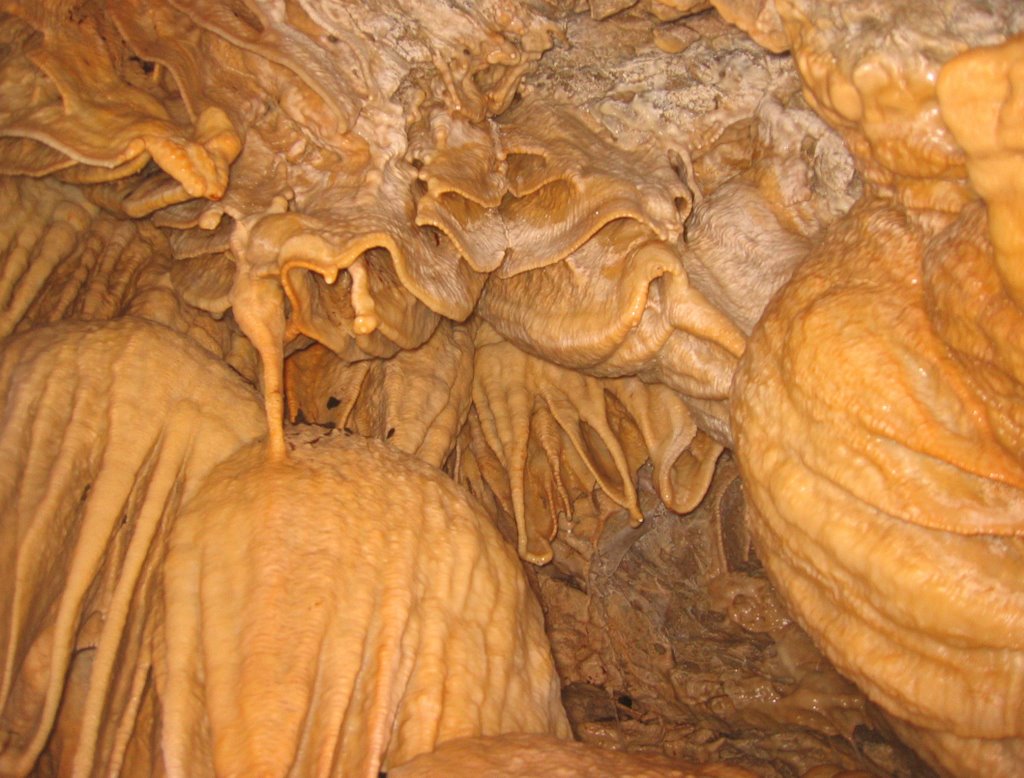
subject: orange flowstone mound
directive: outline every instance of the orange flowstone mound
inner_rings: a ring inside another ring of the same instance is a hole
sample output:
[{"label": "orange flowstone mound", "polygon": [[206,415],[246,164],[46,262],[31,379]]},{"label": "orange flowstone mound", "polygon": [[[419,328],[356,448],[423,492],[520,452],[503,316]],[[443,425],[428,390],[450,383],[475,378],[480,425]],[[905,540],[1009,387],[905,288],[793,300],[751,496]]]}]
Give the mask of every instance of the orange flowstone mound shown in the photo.
[{"label": "orange flowstone mound", "polygon": [[156,658],[164,761],[170,775],[305,775],[372,776],[452,738],[522,731],[570,736],[540,609],[513,551],[472,499],[439,471],[383,443],[337,432],[300,443],[291,438],[286,461],[269,461],[262,445],[250,446],[217,469],[177,519],[163,572],[166,619]]},{"label": "orange flowstone mound", "polygon": [[[937,768],[951,774],[1016,775],[1022,762],[1024,727],[1019,679],[1024,661],[1024,544],[1024,468],[1020,456],[1024,410],[1016,323],[1020,323],[1020,101],[1017,86],[1024,48],[1019,40],[973,49],[944,64],[941,60],[966,44],[945,37],[957,24],[978,24],[978,37],[997,35],[988,16],[940,17],[923,23],[921,35],[938,37],[936,46],[916,52],[873,50],[870,28],[854,21],[837,32],[808,14],[809,3],[784,3],[782,11],[811,94],[848,137],[871,185],[863,200],[827,233],[773,301],[752,335],[734,385],[732,416],[739,460],[751,503],[751,531],[766,567],[797,617],[833,662],[891,716],[902,737]],[[840,75],[825,77],[820,42],[845,34],[854,39],[840,54]],[[915,135],[913,118],[937,127],[935,135]],[[897,86],[885,63],[909,72]],[[881,114],[870,107],[884,95],[889,109]],[[841,75],[853,71],[855,90]]]}]

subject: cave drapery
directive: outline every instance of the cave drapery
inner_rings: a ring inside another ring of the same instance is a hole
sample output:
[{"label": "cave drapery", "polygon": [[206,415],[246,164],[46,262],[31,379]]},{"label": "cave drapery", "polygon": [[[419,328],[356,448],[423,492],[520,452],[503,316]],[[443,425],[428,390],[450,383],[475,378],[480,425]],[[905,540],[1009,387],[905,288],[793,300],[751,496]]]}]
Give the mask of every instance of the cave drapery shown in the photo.
[{"label": "cave drapery", "polygon": [[[369,0],[0,0],[0,554],[10,575],[0,587],[0,775],[377,775],[536,768],[720,775],[1017,775],[1024,766],[1024,352],[1020,345],[1024,291],[1024,7],[1013,0]],[[621,764],[597,746],[652,752]]]}]

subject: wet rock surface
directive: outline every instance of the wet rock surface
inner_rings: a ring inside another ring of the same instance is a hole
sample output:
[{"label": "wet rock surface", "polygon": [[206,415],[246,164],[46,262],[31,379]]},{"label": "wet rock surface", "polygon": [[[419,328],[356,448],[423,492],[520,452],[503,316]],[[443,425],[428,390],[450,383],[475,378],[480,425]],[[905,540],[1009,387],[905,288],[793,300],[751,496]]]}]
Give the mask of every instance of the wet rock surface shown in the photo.
[{"label": "wet rock surface", "polygon": [[576,734],[582,741],[618,749],[664,753],[697,762],[722,761],[750,768],[760,775],[790,777],[823,767],[910,778],[934,773],[897,739],[877,711],[852,684],[841,677],[788,615],[751,547],[745,524],[743,487],[731,457],[724,454],[707,497],[695,511],[683,516],[665,510],[640,478],[641,494],[649,500],[647,518],[639,528],[631,528],[622,516],[611,515],[595,539],[563,530],[555,544],[555,561],[535,571],[559,673],[563,679],[563,701]]}]

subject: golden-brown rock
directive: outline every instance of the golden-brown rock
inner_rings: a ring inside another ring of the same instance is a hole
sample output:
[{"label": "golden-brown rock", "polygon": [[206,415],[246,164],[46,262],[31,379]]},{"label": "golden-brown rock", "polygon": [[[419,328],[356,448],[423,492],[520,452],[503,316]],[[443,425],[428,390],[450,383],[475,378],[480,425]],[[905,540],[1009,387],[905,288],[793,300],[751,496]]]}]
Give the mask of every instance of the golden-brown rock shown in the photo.
[{"label": "golden-brown rock", "polygon": [[[667,538],[628,521],[696,504],[722,446],[734,442],[728,409],[734,372],[752,331],[755,345],[737,385],[736,427],[760,550],[803,623],[928,759],[950,772],[1009,771],[1021,762],[1017,697],[1022,409],[1020,223],[1020,43],[1000,45],[1024,24],[1024,6],[1012,0],[713,0],[631,0],[397,0],[342,3],[331,0],[0,0],[0,211],[0,333],[21,332],[61,318],[104,319],[132,314],[185,333],[152,350],[169,370],[217,364],[210,410],[244,395],[242,440],[254,397],[224,364],[253,379],[257,349],[272,462],[245,471],[300,484],[300,495],[273,498],[269,533],[281,531],[282,514],[326,498],[300,469],[319,472],[312,439],[290,452],[281,427],[283,412],[384,440],[466,482],[499,523],[513,516],[525,555],[549,567],[590,627],[554,629],[573,683],[602,683],[616,718],[589,721],[609,743],[623,732],[621,713],[647,745],[704,760],[746,737],[747,754],[779,749],[735,730],[770,717],[847,739],[835,764],[856,765],[866,704],[828,670],[768,681],[700,671],[655,620],[691,606],[658,594],[681,583],[627,576],[602,608],[590,607],[636,537]],[[183,770],[186,731],[197,730],[207,769],[237,771],[194,710],[163,730],[167,685],[150,684],[146,651],[123,654],[125,673],[110,675],[110,650],[87,640],[65,662],[59,712],[39,725],[55,732],[37,769],[160,774],[169,743]],[[246,673],[243,691],[209,676],[192,686],[221,731],[246,744],[282,711],[260,703],[239,713],[220,700],[272,682]],[[784,655],[797,628],[747,591],[722,609]],[[327,653],[298,626],[295,646],[278,635],[253,664],[305,667],[359,648],[335,636]],[[181,641],[163,654],[164,667],[193,661],[199,640],[219,641],[214,612],[204,633],[163,632],[144,604],[124,634]],[[6,670],[13,716],[32,717],[49,638]],[[289,752],[311,773],[315,750],[339,733],[313,727],[305,744],[284,726],[264,740],[285,772]],[[725,573],[727,531],[678,555],[638,555],[636,565],[674,560]],[[323,477],[351,502],[372,507],[373,491],[401,493],[382,477],[367,483],[355,465]],[[236,516],[227,523],[265,553],[202,574],[257,578],[275,549]],[[644,678],[637,690],[669,689],[659,705],[614,703],[626,668]],[[46,440],[25,393],[16,395],[7,429]],[[675,738],[658,728],[691,704],[713,723]],[[23,728],[3,722],[0,748],[24,770]],[[302,575],[323,562],[317,549],[295,567],[295,598],[324,583]],[[785,765],[799,773],[826,747],[822,739]],[[186,526],[220,555],[216,538],[193,515]],[[55,570],[78,549],[51,541]],[[713,630],[716,617],[701,611],[685,628]],[[568,645],[583,633],[616,651]],[[722,16],[774,51],[790,48],[794,57],[769,55]],[[155,325],[124,321],[111,327],[151,334]],[[146,463],[131,468],[142,490],[151,482]],[[79,625],[87,637],[108,628],[97,618]],[[138,601],[151,597],[154,560]],[[53,614],[25,606],[40,625]],[[302,710],[332,711],[319,697]],[[354,739],[346,753],[374,752]],[[0,460],[0,479],[20,471]]]},{"label": "golden-brown rock", "polygon": [[[1014,127],[1013,64],[1022,58],[1019,42],[968,52],[947,65],[939,98],[962,150],[944,128],[943,153],[929,158],[939,167],[917,166],[919,147],[895,141],[909,125],[886,118],[888,143],[874,150],[880,163],[900,175],[918,170],[917,195],[938,181],[934,211],[956,210],[944,180],[967,192],[948,167],[963,157],[987,208],[971,202],[954,218],[921,218],[926,202],[909,198],[902,185],[865,200],[830,230],[771,305],[753,335],[735,382],[733,417],[739,458],[752,502],[751,529],[766,566],[800,620],[837,665],[889,713],[902,736],[938,768],[952,774],[1013,775],[1019,773],[1022,729],[1018,676],[1024,653],[1024,592],[1021,588],[1024,469],[1020,458],[1021,398],[1012,331],[1021,314],[1014,296],[1014,252],[1019,231],[1005,215],[1022,201],[1013,180],[1019,156]],[[877,115],[869,111],[864,122],[870,135]],[[988,84],[979,95],[966,80]],[[967,104],[974,109],[969,121],[960,112]],[[933,87],[921,100],[936,100]]]},{"label": "golden-brown rock", "polygon": [[262,445],[250,446],[215,470],[176,521],[163,576],[166,613],[162,637],[158,636],[157,687],[161,699],[162,749],[168,775],[319,775],[372,776],[456,737],[524,732],[569,736],[540,610],[514,554],[476,504],[441,472],[379,441],[316,431],[292,439],[287,460],[269,460]]},{"label": "golden-brown rock", "polygon": [[417,349],[400,352],[388,359],[369,359],[348,363],[318,343],[294,354],[286,360],[286,388],[289,418],[345,429],[365,436],[378,438],[437,467],[444,465],[465,422],[472,399],[473,341],[468,328],[443,321],[428,341]]},{"label": "golden-brown rock", "polygon": [[507,474],[491,488],[509,504],[517,526],[519,555],[539,565],[550,561],[559,518],[574,516],[576,500],[598,488],[626,510],[634,524],[642,521],[635,485],[636,470],[648,459],[652,460],[654,485],[662,499],[680,513],[692,510],[704,495],[722,446],[699,431],[690,411],[680,397],[665,386],[646,384],[635,378],[598,379],[534,357],[505,341],[486,325],[478,331],[474,370],[473,399],[484,440]]},{"label": "golden-brown rock", "polygon": [[737,358],[744,350],[744,336],[740,329],[691,284],[674,247],[653,238],[647,226],[628,220],[616,220],[605,227],[562,262],[506,278],[491,277],[480,301],[479,314],[501,334],[520,348],[559,365],[602,377],[637,375],[646,381],[663,383],[686,398],[702,429],[722,443],[729,442],[726,401]]},{"label": "golden-brown rock", "polygon": [[689,208],[688,192],[665,153],[657,149],[628,150],[617,145],[598,125],[586,120],[586,116],[542,100],[526,98],[497,119],[502,151],[506,163],[509,192],[515,196],[501,209],[509,240],[509,252],[499,274],[506,277],[548,265],[568,256],[609,223],[619,219],[634,220],[647,226],[654,237],[667,242],[678,235]]},{"label": "golden-brown rock", "polygon": [[194,122],[178,122],[164,103],[176,100],[156,82],[146,80],[143,72],[130,59],[108,16],[93,9],[56,2],[30,3],[6,2],[4,25],[13,44],[5,49],[4,81],[14,99],[6,103],[0,118],[0,135],[42,143],[82,165],[118,170],[121,175],[135,173],[151,159],[177,182],[160,200],[164,204],[194,197],[220,198],[226,188],[228,167],[240,151],[241,143],[224,110],[211,106],[197,115]]},{"label": "golden-brown rock", "polygon": [[[242,445],[265,434],[259,398],[237,375],[206,351],[161,325],[127,317],[113,322],[59,323],[0,341],[0,392],[5,397],[0,425],[0,550],[8,577],[0,597],[0,774],[27,775],[54,734],[56,771],[98,775],[119,768],[128,736],[136,725],[139,699],[151,666],[149,617],[158,600],[156,587],[164,545],[181,502],[191,497],[212,467]],[[64,696],[74,714],[65,711],[58,732],[52,732]]]},{"label": "golden-brown rock", "polygon": [[839,4],[821,0],[777,0],[778,9],[792,47],[795,63],[805,83],[804,95],[813,108],[843,135],[868,183],[912,210],[956,213],[972,196],[965,185],[963,153],[940,117],[935,85],[943,64],[967,48],[996,44],[1024,26],[1022,7],[1011,0],[933,0],[924,14],[917,0],[901,0],[897,3],[864,0]]},{"label": "golden-brown rock", "polygon": [[124,221],[98,209],[75,188],[52,180],[10,178],[0,181],[0,199],[9,216],[0,227],[0,334],[6,335],[63,319],[100,320],[132,315],[161,323],[187,336],[222,359],[248,378],[255,375],[254,355],[248,342],[230,320],[219,320],[188,304],[188,295],[182,295],[173,281],[184,263],[174,263],[165,235],[145,221]]},{"label": "golden-brown rock", "polygon": [[[727,315],[739,329],[748,335],[761,316],[768,302],[810,250],[810,243],[806,238],[785,228],[779,221],[765,196],[755,187],[739,179],[731,179],[697,205],[687,227],[686,250],[681,258],[693,284],[704,292],[709,304]],[[757,273],[749,272],[752,265],[757,267]]]},{"label": "golden-brown rock", "polygon": [[744,30],[756,41],[771,51],[778,52],[785,51],[789,46],[789,41],[786,35],[774,0],[711,0],[714,7],[726,20]]}]

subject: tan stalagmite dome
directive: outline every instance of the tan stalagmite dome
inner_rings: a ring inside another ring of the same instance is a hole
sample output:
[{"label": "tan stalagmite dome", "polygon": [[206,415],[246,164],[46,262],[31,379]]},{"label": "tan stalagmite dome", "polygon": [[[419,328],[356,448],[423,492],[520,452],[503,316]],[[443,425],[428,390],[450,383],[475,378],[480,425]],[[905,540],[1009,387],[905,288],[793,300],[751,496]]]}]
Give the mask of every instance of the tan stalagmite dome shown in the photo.
[{"label": "tan stalagmite dome", "polygon": [[539,607],[512,549],[469,496],[432,467],[383,443],[339,432],[293,437],[287,461],[268,461],[263,445],[253,445],[223,463],[178,517],[163,567],[165,611],[155,659],[162,728],[160,744],[169,775],[297,775],[373,776],[454,737],[524,731],[566,737],[569,731]]}]

